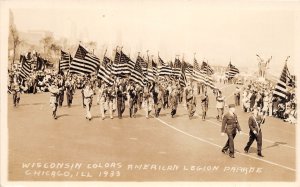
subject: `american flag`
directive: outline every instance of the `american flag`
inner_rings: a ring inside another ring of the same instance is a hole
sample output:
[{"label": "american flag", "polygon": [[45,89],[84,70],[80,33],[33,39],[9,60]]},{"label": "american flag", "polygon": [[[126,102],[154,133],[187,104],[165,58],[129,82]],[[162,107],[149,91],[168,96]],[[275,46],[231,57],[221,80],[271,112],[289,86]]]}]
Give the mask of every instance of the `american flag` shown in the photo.
[{"label": "american flag", "polygon": [[283,99],[285,99],[287,95],[287,88],[289,80],[293,79],[292,78],[288,69],[287,64],[286,62],[285,64],[279,79],[277,83],[273,92],[273,97],[279,97]]},{"label": "american flag", "polygon": [[158,56],[159,63],[158,66],[158,72],[159,76],[163,76],[167,75],[168,76],[172,75],[172,68],[168,65],[165,64],[162,59]]},{"label": "american flag", "polygon": [[216,89],[216,86],[214,84],[213,79],[211,75],[213,74],[213,70],[211,68],[207,63],[203,61],[201,66],[201,70],[205,73],[206,77],[206,85],[213,89]]},{"label": "american flag", "polygon": [[147,66],[148,66],[144,59],[138,55],[136,62],[136,63],[139,62],[142,68],[144,76],[145,75],[147,74]]},{"label": "american flag", "polygon": [[134,68],[131,72],[130,80],[132,80],[139,84],[140,86],[144,86],[144,79],[145,79],[142,68],[139,62],[136,62]]},{"label": "american flag", "polygon": [[111,60],[105,56],[104,56],[103,60],[102,65],[99,66],[98,75],[96,76],[100,79],[101,79],[107,83],[107,84],[112,85],[113,85],[114,82],[112,78],[111,77]]},{"label": "american flag", "polygon": [[207,63],[203,61],[202,64],[201,69],[206,72],[206,74],[210,76],[210,75],[214,74],[214,71],[211,66]]},{"label": "american flag", "polygon": [[135,64],[129,57],[125,55],[122,51],[120,52],[117,51],[115,57],[114,62],[112,66],[112,73],[115,75],[122,76],[130,74],[131,72],[134,68]]},{"label": "american flag", "polygon": [[72,61],[72,59],[71,55],[61,50],[61,58],[59,62],[59,71],[64,70],[69,70],[71,61]]},{"label": "american flag", "polygon": [[193,74],[193,79],[201,83],[207,84],[206,83],[206,75],[204,71],[202,70],[201,69],[196,59],[194,59]]},{"label": "american flag", "polygon": [[181,67],[182,65],[179,59],[177,58],[176,58],[172,68],[173,73],[172,71],[172,75],[179,77],[181,76],[182,71]]},{"label": "american flag", "polygon": [[99,65],[100,61],[96,56],[91,53],[90,53],[82,46],[80,44],[72,61],[70,67],[70,73],[81,74],[89,74],[95,72],[96,72],[97,69]]},{"label": "american flag", "polygon": [[185,69],[185,74],[187,79],[193,78],[192,77],[193,71],[193,66],[189,64],[188,63]]},{"label": "american flag", "polygon": [[21,77],[25,80],[27,79],[32,71],[31,63],[26,60],[25,56],[21,56],[21,59],[20,59],[22,66],[21,65],[20,77]]},{"label": "american flag", "polygon": [[230,62],[227,68],[227,71],[225,73],[226,77],[229,79],[233,78],[236,74],[239,74],[239,69],[235,67],[235,66],[230,63],[232,62]]},{"label": "american flag", "polygon": [[149,82],[154,81],[155,81],[155,73],[156,73],[154,69],[155,64],[156,65],[152,59],[150,62],[148,58],[148,65],[146,77]]}]

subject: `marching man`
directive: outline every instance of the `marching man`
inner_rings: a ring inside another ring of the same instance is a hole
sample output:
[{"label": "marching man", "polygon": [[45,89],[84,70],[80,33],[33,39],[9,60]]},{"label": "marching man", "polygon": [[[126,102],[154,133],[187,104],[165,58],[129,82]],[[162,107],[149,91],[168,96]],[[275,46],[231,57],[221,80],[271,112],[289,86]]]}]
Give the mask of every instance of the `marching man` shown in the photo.
[{"label": "marching man", "polygon": [[185,91],[185,93],[186,103],[189,115],[189,119],[191,119],[193,116],[196,110],[195,111],[196,103],[196,98],[193,93],[193,89],[190,85],[189,83]]},{"label": "marching man", "polygon": [[256,108],[254,108],[253,113],[254,114],[249,117],[248,124],[250,129],[249,136],[249,140],[245,148],[244,149],[245,153],[248,153],[249,149],[252,144],[255,139],[257,143],[257,155],[261,157],[264,157],[261,152],[262,148],[262,138],[261,123],[262,125],[265,121],[265,118],[258,114],[258,109]]},{"label": "marching man", "polygon": [[205,91],[200,97],[201,102],[202,116],[202,120],[205,121],[206,116],[208,108],[209,99],[207,93],[207,91]]},{"label": "marching man", "polygon": [[57,80],[53,80],[55,81],[50,85],[49,90],[50,94],[51,92],[50,99],[50,106],[52,109],[52,115],[54,119],[57,119],[57,113],[56,115],[57,110],[59,97],[60,91],[60,89],[58,87],[58,82]]},{"label": "marching man", "polygon": [[235,106],[234,104],[230,104],[228,113],[225,114],[223,118],[221,130],[221,135],[224,136],[226,132],[228,139],[225,145],[222,150],[223,153],[226,153],[229,148],[229,155],[231,158],[235,158],[234,155],[234,139],[236,135],[237,129],[241,134],[241,129],[235,113]]},{"label": "marching man", "polygon": [[84,103],[86,110],[86,119],[91,120],[92,116],[90,110],[91,110],[92,102],[92,98],[94,93],[92,87],[91,89],[91,84],[88,82],[85,88],[83,89]]},{"label": "marching man", "polygon": [[105,118],[105,106],[107,98],[107,89],[105,84],[102,84],[99,90],[99,96],[98,94],[97,104],[100,104],[100,113],[103,121]]}]

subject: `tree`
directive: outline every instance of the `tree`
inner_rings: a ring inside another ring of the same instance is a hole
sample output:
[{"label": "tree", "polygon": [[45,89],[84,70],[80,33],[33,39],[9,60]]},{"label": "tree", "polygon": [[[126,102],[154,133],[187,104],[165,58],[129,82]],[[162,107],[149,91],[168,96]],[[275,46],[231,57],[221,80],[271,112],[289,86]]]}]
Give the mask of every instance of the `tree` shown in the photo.
[{"label": "tree", "polygon": [[9,34],[10,34],[9,36],[11,40],[12,44],[13,52],[13,63],[14,63],[16,55],[16,52],[17,48],[22,41],[21,40],[19,36],[19,34],[14,24],[12,22],[9,27],[9,32],[10,30]]}]

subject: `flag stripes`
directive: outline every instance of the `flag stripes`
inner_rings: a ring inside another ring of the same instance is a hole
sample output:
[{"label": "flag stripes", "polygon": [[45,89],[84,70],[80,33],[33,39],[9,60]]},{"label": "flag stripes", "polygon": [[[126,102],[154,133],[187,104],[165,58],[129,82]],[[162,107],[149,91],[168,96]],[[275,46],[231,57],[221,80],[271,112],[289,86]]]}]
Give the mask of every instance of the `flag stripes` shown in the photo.
[{"label": "flag stripes", "polygon": [[288,68],[286,63],[283,69],[279,79],[277,83],[273,92],[273,97],[279,97],[283,99],[285,99],[287,95],[287,83],[290,78],[291,80],[291,78]]},{"label": "flag stripes", "polygon": [[168,64],[167,66],[159,56],[158,58],[159,62],[158,69],[158,75],[161,76],[168,76],[172,75],[172,69]]},{"label": "flag stripes", "polygon": [[232,62],[230,62],[227,68],[227,70],[225,74],[228,79],[230,79],[234,77],[235,75],[239,73],[239,69],[235,67],[235,66],[230,63]]},{"label": "flag stripes", "polygon": [[27,61],[25,57],[23,58],[22,59],[22,65],[20,73],[20,76],[25,80],[27,79],[32,71],[32,70],[30,62]]},{"label": "flag stripes", "polygon": [[99,65],[100,61],[96,56],[88,52],[85,48],[80,45],[79,46],[73,59],[70,66],[70,73],[81,74],[89,74],[95,72],[96,72],[97,69]]},{"label": "flag stripes", "polygon": [[117,50],[115,57],[114,62],[112,66],[112,74],[120,76],[122,76],[130,74],[133,69],[134,69],[135,63],[121,51],[120,54]]},{"label": "flag stripes", "polygon": [[69,70],[71,61],[72,60],[71,55],[61,50],[61,58],[59,62],[59,70]]},{"label": "flag stripes", "polygon": [[207,63],[203,61],[202,64],[202,65],[201,69],[205,72],[206,72],[207,75],[212,76],[210,75],[214,74],[214,71],[211,66]]},{"label": "flag stripes", "polygon": [[142,68],[139,62],[137,61],[135,64],[134,68],[131,72],[130,80],[132,80],[139,84],[140,86],[144,86],[144,76]]},{"label": "flag stripes", "polygon": [[113,86],[114,81],[111,77],[111,60],[105,56],[104,56],[103,60],[102,65],[99,66],[99,68],[97,76],[100,80],[101,79],[111,86],[112,84]]}]

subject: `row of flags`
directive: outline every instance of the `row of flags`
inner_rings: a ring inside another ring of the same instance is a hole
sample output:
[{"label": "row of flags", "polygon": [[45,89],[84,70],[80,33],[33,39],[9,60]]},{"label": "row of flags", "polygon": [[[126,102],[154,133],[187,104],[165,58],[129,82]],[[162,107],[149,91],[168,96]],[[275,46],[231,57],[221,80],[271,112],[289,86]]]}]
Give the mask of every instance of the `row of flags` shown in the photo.
[{"label": "row of flags", "polygon": [[[123,51],[116,51],[115,56],[113,61],[104,55],[102,62],[93,54],[87,51],[83,46],[79,45],[74,57],[74,59],[72,59],[71,55],[61,50],[61,59],[59,65],[59,70],[67,70],[69,66],[70,74],[89,74],[97,71],[97,77],[109,84],[113,84],[112,75],[120,77],[129,76],[130,80],[136,82],[142,86],[149,82],[154,82],[157,76],[168,76],[174,80],[179,80],[180,86],[185,86],[188,79],[195,80],[208,86],[213,89],[216,89],[212,76],[214,72],[213,68],[203,61],[200,67],[196,59],[194,61],[194,65],[188,64],[184,60],[180,61],[177,57],[173,63],[165,63],[158,54],[158,63],[155,63],[153,59],[150,62],[149,58],[146,60],[139,55],[134,63]],[[230,63],[228,69],[228,77],[231,78],[240,71]]]}]

